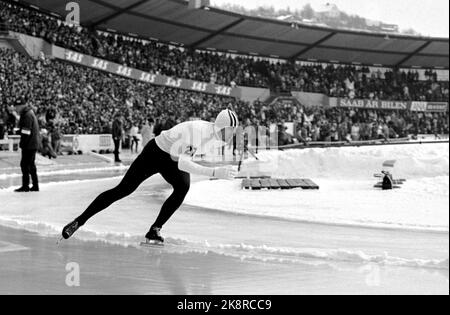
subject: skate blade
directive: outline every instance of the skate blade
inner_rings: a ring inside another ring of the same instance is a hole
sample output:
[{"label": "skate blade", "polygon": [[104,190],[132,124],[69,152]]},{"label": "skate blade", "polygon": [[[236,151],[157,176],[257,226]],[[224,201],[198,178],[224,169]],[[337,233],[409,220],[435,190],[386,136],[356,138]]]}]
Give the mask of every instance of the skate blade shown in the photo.
[{"label": "skate blade", "polygon": [[147,247],[164,247],[164,243],[163,242],[147,240],[146,242],[142,242],[141,241],[140,246]]}]

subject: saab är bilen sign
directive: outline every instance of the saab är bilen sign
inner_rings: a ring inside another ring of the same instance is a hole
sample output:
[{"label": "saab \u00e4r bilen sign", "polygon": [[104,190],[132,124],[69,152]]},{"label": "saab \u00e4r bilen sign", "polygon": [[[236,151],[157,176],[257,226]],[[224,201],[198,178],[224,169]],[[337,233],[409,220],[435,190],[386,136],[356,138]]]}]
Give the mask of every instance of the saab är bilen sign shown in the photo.
[{"label": "saab \u00e4r bilen sign", "polygon": [[349,108],[355,108],[378,109],[402,110],[408,110],[408,102],[398,101],[386,101],[378,100],[356,99],[338,99],[337,103],[338,107]]}]

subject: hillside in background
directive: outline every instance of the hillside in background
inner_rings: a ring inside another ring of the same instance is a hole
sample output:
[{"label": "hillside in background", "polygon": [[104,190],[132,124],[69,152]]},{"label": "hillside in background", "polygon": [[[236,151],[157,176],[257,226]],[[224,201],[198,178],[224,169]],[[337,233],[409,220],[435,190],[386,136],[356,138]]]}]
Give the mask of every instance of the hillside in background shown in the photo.
[{"label": "hillside in background", "polygon": [[245,15],[254,16],[292,22],[294,27],[296,27],[295,23],[308,24],[318,26],[324,26],[333,28],[358,30],[374,32],[393,33],[397,33],[420,36],[421,34],[412,29],[400,30],[398,25],[371,20],[357,15],[351,15],[339,9],[335,4],[329,3],[316,10],[309,4],[305,5],[301,10],[288,8],[278,10],[271,6],[263,6],[253,9],[248,9],[239,5],[224,4],[219,6],[221,9]]}]

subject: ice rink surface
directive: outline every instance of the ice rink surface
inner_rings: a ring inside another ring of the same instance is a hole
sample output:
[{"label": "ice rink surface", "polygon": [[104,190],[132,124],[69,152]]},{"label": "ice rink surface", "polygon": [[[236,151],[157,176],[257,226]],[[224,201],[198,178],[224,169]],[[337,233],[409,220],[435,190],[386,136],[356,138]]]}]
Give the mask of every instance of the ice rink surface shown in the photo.
[{"label": "ice rink surface", "polygon": [[[293,190],[289,191],[242,191],[239,181],[212,181],[195,177],[185,203],[163,230],[169,245],[159,250],[139,248],[139,243],[157,215],[162,202],[171,189],[158,175],[144,183],[135,194],[117,203],[91,220],[73,239],[56,246],[55,241],[63,226],[82,212],[99,193],[117,184],[120,180],[116,169],[109,177],[103,175],[107,170],[99,170],[100,176],[75,174],[47,173],[39,194],[16,195],[8,188],[0,190],[0,275],[2,279],[0,293],[110,293],[267,294],[331,294],[335,293],[380,294],[400,293],[411,294],[449,294],[449,210],[448,199],[449,184],[448,143],[398,146],[293,150],[284,152],[261,152],[259,167],[272,170],[272,176],[282,178],[310,178],[320,185],[320,191]],[[372,176],[381,170],[381,164],[388,159],[397,159],[394,176],[408,180],[400,190],[383,191],[372,188],[377,180]],[[82,282],[79,288],[68,288],[64,281],[67,272],[64,267],[71,261],[80,264]],[[6,174],[0,180],[6,181],[17,175]],[[255,168],[255,162],[248,161],[244,167]]]}]

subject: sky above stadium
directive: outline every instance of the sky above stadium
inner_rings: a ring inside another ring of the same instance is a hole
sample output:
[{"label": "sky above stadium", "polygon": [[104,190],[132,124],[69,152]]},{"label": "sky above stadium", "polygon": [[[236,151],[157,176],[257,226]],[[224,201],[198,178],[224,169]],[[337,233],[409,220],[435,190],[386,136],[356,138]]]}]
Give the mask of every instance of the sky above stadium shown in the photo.
[{"label": "sky above stadium", "polygon": [[374,1],[368,0],[340,0],[328,1],[292,0],[211,0],[211,4],[216,6],[228,3],[233,4],[240,5],[250,9],[262,6],[273,6],[277,9],[284,9],[288,7],[292,9],[301,9],[305,4],[310,3],[315,10],[321,9],[328,2],[338,5],[339,9],[349,14],[356,14],[362,17],[370,19],[399,25],[401,29],[413,28],[415,30],[425,36],[444,37],[449,38],[449,0],[433,0],[429,1],[417,0],[378,0]]}]

